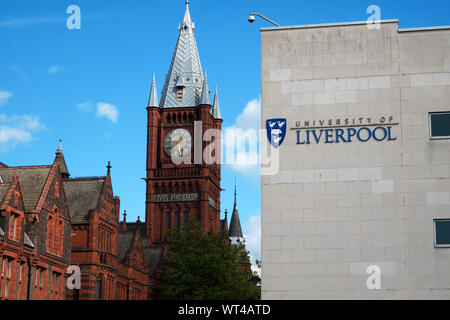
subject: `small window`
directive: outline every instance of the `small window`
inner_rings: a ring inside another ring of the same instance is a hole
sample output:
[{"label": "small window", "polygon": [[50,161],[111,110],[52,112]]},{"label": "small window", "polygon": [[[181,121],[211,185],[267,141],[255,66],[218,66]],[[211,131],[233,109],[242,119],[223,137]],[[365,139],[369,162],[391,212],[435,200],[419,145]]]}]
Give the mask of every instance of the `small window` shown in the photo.
[{"label": "small window", "polygon": [[436,220],[434,221],[435,229],[435,246],[438,247],[450,247],[450,219],[446,220]]},{"label": "small window", "polygon": [[177,100],[178,102],[182,102],[183,101],[183,97],[184,89],[183,87],[177,87]]},{"label": "small window", "polygon": [[450,139],[450,112],[441,112],[439,113],[431,113],[429,114],[430,136],[431,139]]},{"label": "small window", "polygon": [[179,230],[180,228],[180,214],[181,213],[177,212],[175,214],[175,229]]},{"label": "small window", "polygon": [[170,212],[166,212],[166,229],[170,229],[171,227],[171,214]]}]

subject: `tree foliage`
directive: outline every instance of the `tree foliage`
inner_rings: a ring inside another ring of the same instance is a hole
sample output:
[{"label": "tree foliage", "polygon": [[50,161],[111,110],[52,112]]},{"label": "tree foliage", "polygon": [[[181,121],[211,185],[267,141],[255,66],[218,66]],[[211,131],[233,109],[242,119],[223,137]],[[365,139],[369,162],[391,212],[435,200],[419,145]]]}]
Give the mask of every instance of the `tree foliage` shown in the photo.
[{"label": "tree foliage", "polygon": [[[199,223],[195,220],[191,220],[186,231],[168,230],[168,240],[170,244],[167,254],[163,261],[163,266],[159,288],[162,299],[171,300],[248,300],[259,299],[259,293],[248,279],[252,276],[250,271],[248,255],[243,246],[230,246],[227,241],[227,234],[222,232],[217,234],[211,231],[204,233]],[[246,263],[248,268],[243,267]]]}]

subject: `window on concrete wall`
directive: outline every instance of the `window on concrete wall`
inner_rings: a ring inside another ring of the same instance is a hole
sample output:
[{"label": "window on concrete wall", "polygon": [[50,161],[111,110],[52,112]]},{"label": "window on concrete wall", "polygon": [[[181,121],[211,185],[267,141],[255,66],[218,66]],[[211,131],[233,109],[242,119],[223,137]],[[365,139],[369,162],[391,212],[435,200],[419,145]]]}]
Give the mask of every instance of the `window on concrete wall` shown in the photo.
[{"label": "window on concrete wall", "polygon": [[429,115],[430,137],[432,139],[450,139],[450,112],[440,112],[438,113],[430,113]]},{"label": "window on concrete wall", "polygon": [[434,220],[435,246],[438,247],[450,247],[450,219],[442,219],[438,220]]}]

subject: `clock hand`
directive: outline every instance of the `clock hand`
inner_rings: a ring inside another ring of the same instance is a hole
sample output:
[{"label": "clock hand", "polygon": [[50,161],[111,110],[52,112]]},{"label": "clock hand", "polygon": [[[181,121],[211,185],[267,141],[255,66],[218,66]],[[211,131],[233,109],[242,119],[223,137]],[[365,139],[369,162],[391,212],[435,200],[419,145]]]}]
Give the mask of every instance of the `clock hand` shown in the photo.
[{"label": "clock hand", "polygon": [[181,152],[180,141],[176,144],[178,145],[179,156],[181,157],[182,156]]}]

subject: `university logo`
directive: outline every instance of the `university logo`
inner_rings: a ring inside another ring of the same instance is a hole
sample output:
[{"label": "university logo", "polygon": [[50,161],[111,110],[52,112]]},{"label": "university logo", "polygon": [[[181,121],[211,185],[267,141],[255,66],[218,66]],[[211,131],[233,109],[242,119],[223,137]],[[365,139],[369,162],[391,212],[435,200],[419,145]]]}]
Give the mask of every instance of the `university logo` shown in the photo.
[{"label": "university logo", "polygon": [[286,127],[287,127],[286,123],[287,123],[286,119],[268,119],[266,122],[266,126],[268,138],[269,141],[274,148],[278,148],[283,142],[286,134]]}]

